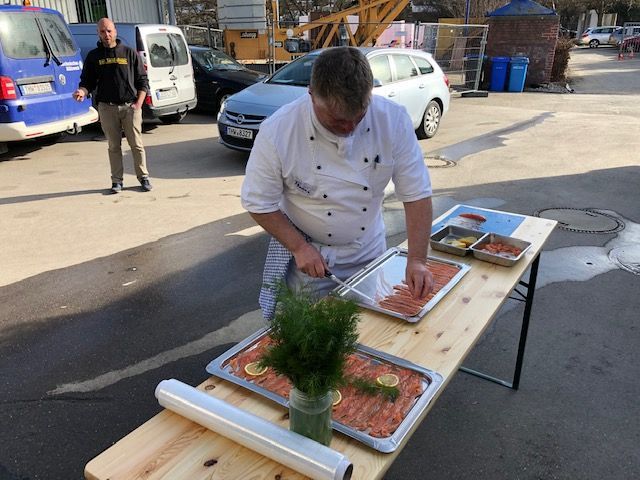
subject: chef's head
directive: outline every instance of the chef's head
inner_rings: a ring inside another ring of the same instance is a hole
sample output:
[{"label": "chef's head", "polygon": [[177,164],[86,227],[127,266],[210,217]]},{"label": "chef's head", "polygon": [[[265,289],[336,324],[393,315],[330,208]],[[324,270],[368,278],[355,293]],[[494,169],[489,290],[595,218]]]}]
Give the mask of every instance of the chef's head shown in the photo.
[{"label": "chef's head", "polygon": [[351,47],[337,47],[327,49],[318,56],[313,65],[309,90],[312,100],[313,108],[317,118],[324,127],[335,135],[346,136],[352,133],[365,115],[370,102],[373,85],[373,76],[367,59],[358,49]]}]

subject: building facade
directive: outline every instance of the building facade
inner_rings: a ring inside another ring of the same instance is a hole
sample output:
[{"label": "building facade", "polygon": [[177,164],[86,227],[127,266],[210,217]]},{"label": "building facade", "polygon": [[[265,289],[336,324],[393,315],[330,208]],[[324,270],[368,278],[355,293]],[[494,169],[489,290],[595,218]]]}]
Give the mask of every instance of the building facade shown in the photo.
[{"label": "building facade", "polygon": [[[103,17],[109,17],[116,23],[164,23],[165,13],[162,0],[35,0],[31,0],[32,6],[55,9],[61,12],[68,23],[93,23]],[[23,5],[23,0],[5,0],[5,4]]]}]

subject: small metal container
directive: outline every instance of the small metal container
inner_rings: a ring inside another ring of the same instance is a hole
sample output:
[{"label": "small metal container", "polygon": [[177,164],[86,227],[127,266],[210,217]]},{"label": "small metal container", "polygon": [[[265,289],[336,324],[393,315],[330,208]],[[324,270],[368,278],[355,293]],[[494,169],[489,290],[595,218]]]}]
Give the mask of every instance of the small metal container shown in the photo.
[{"label": "small metal container", "polygon": [[459,256],[466,256],[470,251],[470,247],[464,248],[454,246],[449,244],[448,242],[466,237],[474,237],[480,240],[486,233],[479,231],[457,226],[447,225],[431,235],[430,244],[432,249],[441,251]]},{"label": "small metal container", "polygon": [[[531,243],[526,241],[493,233],[489,233],[470,247],[474,257],[481,260],[504,266],[513,266],[519,259],[523,257],[527,250],[531,247]],[[496,243],[496,242],[515,247],[521,250],[520,254],[516,256],[506,254],[502,255],[494,254],[480,248],[489,243]]]}]

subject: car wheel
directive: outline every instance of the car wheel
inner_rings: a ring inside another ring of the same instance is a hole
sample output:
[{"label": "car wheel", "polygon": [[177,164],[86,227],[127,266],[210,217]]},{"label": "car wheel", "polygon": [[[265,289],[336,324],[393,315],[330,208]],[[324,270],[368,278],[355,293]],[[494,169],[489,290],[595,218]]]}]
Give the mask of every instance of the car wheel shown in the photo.
[{"label": "car wheel", "polygon": [[589,45],[590,48],[597,48],[599,45],[599,41],[595,39],[591,39],[593,40],[590,40]]},{"label": "car wheel", "polygon": [[426,108],[420,125],[416,131],[418,138],[421,139],[432,138],[438,130],[441,119],[442,111],[439,103],[435,100],[431,100]]},{"label": "car wheel", "polygon": [[187,114],[187,113],[186,109],[184,112],[180,112],[175,114],[165,115],[159,117],[162,123],[167,124],[169,124],[180,123],[184,118]]}]

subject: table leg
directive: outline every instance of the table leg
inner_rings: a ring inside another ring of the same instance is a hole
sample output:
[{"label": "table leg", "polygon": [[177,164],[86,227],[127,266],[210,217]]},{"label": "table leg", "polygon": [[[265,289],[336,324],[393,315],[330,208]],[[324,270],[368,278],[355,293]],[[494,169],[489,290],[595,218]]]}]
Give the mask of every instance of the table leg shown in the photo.
[{"label": "table leg", "polygon": [[526,296],[524,300],[525,306],[520,336],[513,380],[509,382],[463,366],[458,369],[464,372],[493,382],[512,389],[517,390],[519,385],[524,354],[530,318],[534,296],[540,257],[540,253],[532,263],[528,283],[520,280],[519,284],[527,288]]}]

